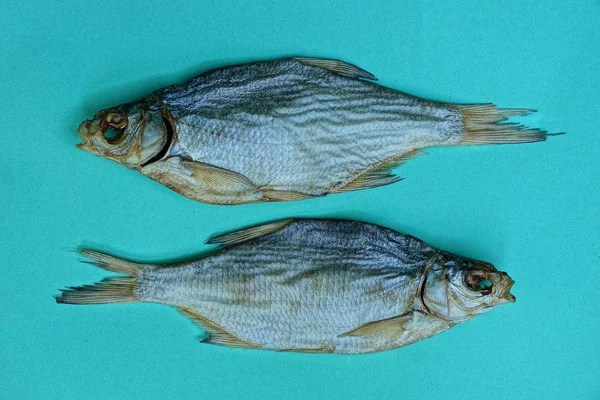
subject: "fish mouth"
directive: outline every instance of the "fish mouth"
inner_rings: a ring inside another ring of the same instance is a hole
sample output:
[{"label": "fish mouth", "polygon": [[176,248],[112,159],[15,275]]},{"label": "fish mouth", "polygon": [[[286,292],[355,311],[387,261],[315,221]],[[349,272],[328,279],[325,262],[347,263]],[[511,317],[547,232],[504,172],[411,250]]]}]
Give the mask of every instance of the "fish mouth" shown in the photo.
[{"label": "fish mouth", "polygon": [[513,294],[509,292],[510,293],[506,293],[502,298],[508,302],[512,303],[516,302],[516,298]]},{"label": "fish mouth", "polygon": [[78,127],[77,131],[83,143],[76,144],[76,147],[87,152],[99,155],[99,151],[92,144],[92,138],[96,133],[97,131],[101,131],[100,127],[94,125],[96,125],[93,120],[85,120]]},{"label": "fish mouth", "polygon": [[503,272],[503,277],[505,281],[503,287],[502,291],[499,294],[498,298],[504,302],[512,303],[516,303],[516,298],[510,291],[513,286],[515,282],[513,279],[508,276],[508,274],[504,273]]}]

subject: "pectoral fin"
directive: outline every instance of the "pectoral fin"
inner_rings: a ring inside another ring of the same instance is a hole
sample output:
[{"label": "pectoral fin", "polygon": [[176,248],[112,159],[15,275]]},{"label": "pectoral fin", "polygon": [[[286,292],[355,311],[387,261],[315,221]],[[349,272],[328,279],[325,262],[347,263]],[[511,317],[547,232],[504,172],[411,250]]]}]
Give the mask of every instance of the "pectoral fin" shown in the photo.
[{"label": "pectoral fin", "polygon": [[372,74],[354,65],[338,60],[318,58],[300,57],[295,57],[294,59],[302,63],[310,66],[322,68],[334,73],[351,78],[359,79],[360,78],[371,80],[377,80],[377,78]]},{"label": "pectoral fin", "polygon": [[182,160],[176,156],[168,159],[150,164],[141,168],[140,172],[172,189],[177,192],[195,200],[215,204],[237,204],[264,201],[263,195],[258,191],[256,186],[246,177],[238,173],[205,163]]},{"label": "pectoral fin", "polygon": [[398,316],[365,324],[353,330],[343,334],[339,337],[350,336],[365,336],[376,337],[387,340],[393,341],[400,337],[405,330],[405,325],[413,319],[413,312],[409,312]]},{"label": "pectoral fin", "polygon": [[261,348],[259,345],[242,340],[239,338],[224,330],[214,323],[201,315],[186,308],[177,308],[183,315],[189,318],[197,324],[202,330],[208,334],[208,337],[201,341],[205,343],[213,344],[237,348],[250,348],[254,349]]}]

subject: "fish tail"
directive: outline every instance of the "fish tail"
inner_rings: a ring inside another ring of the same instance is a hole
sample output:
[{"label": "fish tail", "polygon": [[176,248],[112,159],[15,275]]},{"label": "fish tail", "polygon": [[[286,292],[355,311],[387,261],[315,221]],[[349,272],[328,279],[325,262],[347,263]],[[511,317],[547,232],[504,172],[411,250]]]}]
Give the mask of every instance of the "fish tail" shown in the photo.
[{"label": "fish tail", "polygon": [[539,129],[532,129],[517,123],[510,123],[502,122],[513,116],[523,116],[535,112],[535,110],[527,109],[502,109],[498,108],[493,104],[476,104],[472,105],[452,105],[463,115],[463,123],[466,133],[464,137],[458,144],[463,145],[500,144],[507,144],[524,143],[545,141],[548,136],[557,135],[561,133],[550,134],[546,131]]},{"label": "fish tail", "polygon": [[89,249],[81,249],[80,254],[93,260],[94,261],[82,261],[99,267],[109,271],[118,273],[129,276],[112,277],[106,278],[99,282],[92,285],[86,285],[66,288],[61,290],[61,294],[55,297],[56,302],[60,304],[97,304],[120,303],[130,303],[139,301],[134,294],[134,290],[136,279],[136,275],[147,265],[124,260],[113,256]]}]

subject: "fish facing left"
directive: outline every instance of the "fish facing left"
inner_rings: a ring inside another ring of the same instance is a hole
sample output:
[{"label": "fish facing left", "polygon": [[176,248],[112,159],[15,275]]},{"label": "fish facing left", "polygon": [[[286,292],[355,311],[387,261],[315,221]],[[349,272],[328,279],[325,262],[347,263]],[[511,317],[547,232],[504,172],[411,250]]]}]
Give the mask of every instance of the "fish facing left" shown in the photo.
[{"label": "fish facing left", "polygon": [[284,220],[218,236],[208,241],[221,246],[217,251],[189,261],[170,264],[144,264],[128,261],[85,248],[81,253],[99,267],[125,276],[107,278],[97,284],[65,289],[56,298],[57,303],[90,304],[151,302],[173,306],[197,323],[208,335],[202,342],[232,347],[302,352],[355,354],[376,352],[401,347],[432,336],[503,304],[516,301],[510,290],[515,281],[489,263],[461,257],[432,247],[417,238],[375,225],[356,221],[334,220]]},{"label": "fish facing left", "polygon": [[183,84],[162,88],[136,101],[99,111],[92,119],[83,122],[77,130],[83,142],[77,145],[81,149],[117,162],[139,172],[185,196],[201,202],[225,205],[277,201],[291,201],[383,186],[401,180],[392,170],[413,157],[424,154],[417,150],[427,147],[538,142],[546,139],[547,132],[504,121],[511,116],[528,114],[532,110],[516,109],[500,109],[491,104],[453,104],[430,101],[374,84],[374,75],[343,61],[308,58],[291,58],[226,67],[204,73]]}]

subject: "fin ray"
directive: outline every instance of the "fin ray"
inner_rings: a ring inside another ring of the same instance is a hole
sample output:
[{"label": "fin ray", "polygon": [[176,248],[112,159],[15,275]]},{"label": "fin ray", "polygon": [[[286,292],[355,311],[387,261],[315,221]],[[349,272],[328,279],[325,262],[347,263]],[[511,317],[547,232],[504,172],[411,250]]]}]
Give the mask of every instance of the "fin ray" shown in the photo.
[{"label": "fin ray", "polygon": [[398,339],[405,330],[404,325],[412,319],[413,313],[408,313],[386,319],[372,322],[365,324],[355,329],[341,335],[339,337],[350,336],[370,336],[392,341]]},{"label": "fin ray", "polygon": [[403,179],[390,171],[395,168],[414,158],[428,154],[414,149],[412,152],[406,153],[399,157],[395,157],[384,161],[362,172],[363,173],[350,182],[339,188],[333,190],[332,193],[346,192],[350,191],[368,189],[387,185],[401,181]]},{"label": "fin ray", "polygon": [[140,269],[144,267],[144,264],[141,264],[115,257],[108,254],[85,248],[83,248],[78,251],[83,256],[91,259],[94,261],[83,261],[81,262],[89,263],[103,269],[113,272],[121,274],[133,276],[137,274]]},{"label": "fin ray", "polygon": [[178,157],[172,157],[165,160],[152,163],[141,168],[140,172],[154,180],[189,198],[207,203],[229,205],[233,204],[252,203],[264,201],[255,184],[242,174],[205,163],[185,160]]},{"label": "fin ray", "polygon": [[61,294],[55,297],[57,303],[62,304],[99,304],[122,303],[132,303],[140,301],[134,295],[134,291],[135,277],[110,277],[92,285],[86,285],[62,289]]},{"label": "fin ray", "polygon": [[246,177],[238,173],[231,171],[209,164],[193,161],[182,161],[182,165],[189,169],[193,178],[204,181],[211,186],[217,187],[222,186],[232,186],[241,189],[253,188],[256,186]]},{"label": "fin ray", "polygon": [[277,349],[277,351],[284,352],[297,352],[301,353],[318,354],[329,354],[334,352],[334,348],[332,347],[323,347],[321,348],[299,348],[281,349]]},{"label": "fin ray", "polygon": [[255,239],[280,230],[284,228],[289,224],[295,220],[292,219],[287,219],[273,222],[240,230],[212,237],[207,242],[207,244],[218,244],[221,246],[229,246],[245,242],[250,240]]},{"label": "fin ray", "polygon": [[239,338],[226,331],[213,322],[199,314],[187,308],[177,307],[178,310],[185,316],[189,318],[199,326],[204,332],[208,334],[208,337],[202,340],[203,343],[213,344],[237,348],[259,348],[262,346],[242,340]]},{"label": "fin ray", "polygon": [[293,59],[310,66],[322,68],[329,71],[346,77],[358,79],[377,80],[375,76],[367,71],[360,68],[352,64],[340,60],[319,58],[303,57],[294,57]]},{"label": "fin ray", "polygon": [[317,196],[290,190],[261,190],[261,192],[265,198],[271,201],[299,201],[312,198],[317,197]]},{"label": "fin ray", "polygon": [[491,104],[455,105],[451,105],[463,115],[463,123],[465,131],[465,136],[459,145],[507,144],[513,144],[545,141],[547,136],[552,134],[540,129],[533,129],[517,123],[500,123],[512,116],[524,116],[536,111],[535,110],[525,109],[501,109],[490,103]]}]

